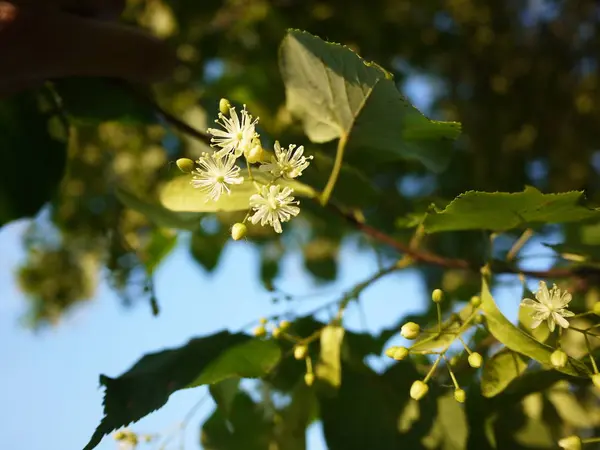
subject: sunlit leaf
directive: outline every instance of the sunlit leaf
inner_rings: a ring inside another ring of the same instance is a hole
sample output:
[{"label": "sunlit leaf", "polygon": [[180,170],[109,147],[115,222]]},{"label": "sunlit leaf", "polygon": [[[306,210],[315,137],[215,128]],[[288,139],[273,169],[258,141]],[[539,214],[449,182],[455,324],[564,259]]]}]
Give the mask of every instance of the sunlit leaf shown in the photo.
[{"label": "sunlit leaf", "polygon": [[560,223],[581,221],[593,218],[600,218],[600,210],[594,210],[582,205],[583,193],[578,191],[555,194],[544,194],[529,185],[523,192],[515,193],[509,193],[497,192],[493,193],[469,191],[457,197],[444,209],[435,213],[429,213],[425,219],[424,225],[427,232],[432,233],[444,231],[481,229],[485,230],[500,231],[549,223]]},{"label": "sunlit leaf", "polygon": [[138,196],[123,189],[116,189],[116,196],[125,206],[142,214],[155,224],[162,227],[169,228],[187,230],[195,230],[199,225],[201,217],[199,213],[174,212],[164,207],[159,204],[148,201]]},{"label": "sunlit leaf", "polygon": [[[190,175],[181,175],[166,183],[160,193],[160,200],[164,207],[172,211],[187,212],[243,211],[249,209],[249,197],[258,191],[253,182],[246,176],[243,184],[231,186],[231,195],[224,194],[216,201],[211,200],[203,190],[192,187],[190,183],[192,179]],[[294,196],[311,198],[316,196],[314,189],[297,181],[279,180],[276,184],[294,189]],[[263,184],[269,181],[267,176],[254,170],[253,175],[256,180]]]},{"label": "sunlit leaf", "polygon": [[507,349],[505,349],[497,353],[484,364],[483,369],[481,383],[481,388],[482,394],[486,397],[492,397],[503,391],[509,384],[513,380],[519,376],[525,371],[527,364],[519,354]]},{"label": "sunlit leaf", "polygon": [[259,377],[271,370],[280,358],[280,348],[270,341],[255,340],[243,334],[231,334],[226,331],[205,337],[193,339],[184,346],[176,349],[165,350],[144,356],[127,372],[116,378],[101,376],[100,381],[105,388],[104,405],[104,417],[84,450],[92,450],[106,434],[140,419],[163,406],[174,391],[197,386],[215,383],[231,377]]},{"label": "sunlit leaf", "polygon": [[459,330],[461,330],[462,324],[471,317],[476,310],[472,305],[468,304],[457,313],[461,321],[456,321],[451,318],[447,320],[443,323],[441,335],[438,331],[437,325],[423,331],[420,336],[411,347],[411,351],[419,352],[442,349],[450,345],[453,341],[457,339]]},{"label": "sunlit leaf", "polygon": [[284,39],[280,51],[280,66],[286,89],[287,108],[303,122],[305,132],[313,142],[322,143],[338,138],[347,139],[346,149],[367,151],[371,162],[393,161],[399,159],[418,160],[430,169],[440,171],[446,167],[450,154],[449,142],[460,134],[460,124],[453,122],[437,122],[426,118],[400,94],[390,74],[375,64],[366,62],[347,47],[326,42],[306,32],[291,30]]},{"label": "sunlit leaf", "polygon": [[320,344],[320,358],[316,368],[316,378],[323,381],[332,387],[339,387],[341,383],[341,355],[340,357],[342,343],[344,336],[344,328],[340,326],[328,325],[321,331]]},{"label": "sunlit leaf", "polygon": [[[487,326],[492,335],[507,347],[512,350],[529,357],[547,366],[551,367],[550,356],[554,350],[554,348],[541,343],[511,323],[500,311],[497,307],[491,294],[485,277],[482,277],[481,307],[485,314]],[[590,371],[584,363],[570,357],[568,363],[564,368],[556,369],[570,375],[584,377],[589,376]]]}]

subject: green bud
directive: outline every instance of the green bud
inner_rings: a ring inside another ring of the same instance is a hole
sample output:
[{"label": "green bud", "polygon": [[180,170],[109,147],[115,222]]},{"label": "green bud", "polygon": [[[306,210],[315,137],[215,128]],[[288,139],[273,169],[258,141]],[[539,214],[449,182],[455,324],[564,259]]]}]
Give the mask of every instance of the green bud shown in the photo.
[{"label": "green bud", "polygon": [[454,395],[455,400],[460,403],[464,403],[466,399],[466,394],[464,390],[459,388],[455,390]]},{"label": "green bud", "polygon": [[410,389],[410,397],[417,401],[424,397],[428,392],[429,388],[427,384],[424,382],[420,380],[416,380],[412,385]]},{"label": "green bud", "polygon": [[558,369],[565,367],[568,361],[568,357],[566,353],[562,350],[561,349],[557,349],[552,353],[550,358],[552,366]]},{"label": "green bud", "polygon": [[272,331],[272,336],[276,339],[278,339],[281,335],[282,331],[281,328],[277,327],[275,327]]},{"label": "green bud", "polygon": [[477,308],[478,307],[481,305],[481,298],[478,296],[474,296],[470,298],[470,303],[472,306]]},{"label": "green bud", "polygon": [[594,314],[599,315],[600,317],[600,301],[598,302],[596,302],[593,306],[593,310]]},{"label": "green bud", "polygon": [[593,375],[592,376],[591,378],[593,383],[597,388],[600,388],[600,373],[597,373]]},{"label": "green bud", "polygon": [[468,360],[469,365],[473,368],[477,368],[481,367],[483,359],[481,355],[476,352],[474,352],[469,355]]},{"label": "green bud", "polygon": [[460,358],[459,357],[455,355],[450,359],[449,363],[451,366],[455,366],[459,361]]},{"label": "green bud", "polygon": [[114,439],[118,441],[124,440],[127,437],[127,433],[124,431],[117,431],[114,435]]},{"label": "green bud", "polygon": [[219,104],[219,108],[220,112],[224,115],[228,115],[230,110],[231,106],[230,102],[225,98],[221,98]]},{"label": "green bud", "polygon": [[443,298],[443,291],[440,289],[435,289],[432,293],[432,300],[434,303],[438,303],[442,302]]},{"label": "green bud", "polygon": [[291,322],[286,320],[282,320],[279,325],[279,328],[283,331],[287,330],[291,326]]},{"label": "green bud", "polygon": [[294,351],[294,358],[297,360],[301,360],[305,358],[307,354],[308,350],[307,346],[302,344],[300,344],[295,346]]},{"label": "green bud", "polygon": [[264,325],[258,325],[253,331],[254,336],[259,337],[263,337],[267,334],[266,329]]},{"label": "green bud", "polygon": [[245,224],[241,223],[236,223],[232,226],[231,233],[232,239],[236,240],[236,241],[241,239],[245,237],[247,233],[247,227]]},{"label": "green bud", "polygon": [[186,173],[191,173],[195,166],[195,162],[188,158],[179,158],[176,162],[177,167],[183,172]]},{"label": "green bud", "polygon": [[562,449],[567,450],[581,450],[582,448],[582,443],[581,438],[575,435],[573,435],[559,440],[558,444]]},{"label": "green bud", "polygon": [[263,325],[266,325],[268,323],[268,319],[264,318],[265,317],[261,317],[259,320],[259,323]]},{"label": "green bud", "polygon": [[411,340],[415,339],[419,336],[420,332],[420,326],[417,324],[413,322],[408,322],[402,326],[400,334],[405,338]]},{"label": "green bud", "polygon": [[480,324],[482,323],[484,318],[482,314],[478,314],[474,316],[473,321],[476,324]]},{"label": "green bud", "polygon": [[388,357],[392,358],[398,361],[405,359],[408,355],[409,351],[406,347],[402,347],[394,346],[389,348],[388,348],[385,353]]},{"label": "green bud", "polygon": [[306,373],[304,376],[304,380],[307,386],[312,386],[312,385],[314,382],[314,378],[315,378],[313,373]]}]

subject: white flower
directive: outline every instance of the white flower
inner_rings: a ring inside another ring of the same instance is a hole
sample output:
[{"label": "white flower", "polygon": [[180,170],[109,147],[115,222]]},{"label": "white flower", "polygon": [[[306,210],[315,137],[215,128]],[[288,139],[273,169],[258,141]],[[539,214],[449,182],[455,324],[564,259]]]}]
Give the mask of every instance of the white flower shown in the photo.
[{"label": "white flower", "polygon": [[235,165],[236,160],[235,156],[231,154],[221,158],[213,154],[209,155],[205,153],[197,162],[200,166],[195,172],[191,183],[195,188],[199,188],[208,193],[208,197],[216,202],[225,191],[229,194],[230,190],[228,185],[239,184],[243,183],[243,177],[239,175],[240,168]]},{"label": "white flower", "polygon": [[263,226],[266,224],[272,225],[277,233],[282,233],[281,222],[285,222],[290,220],[292,216],[296,216],[299,212],[300,208],[296,206],[299,202],[295,201],[291,195],[294,191],[288,187],[282,188],[278,185],[273,185],[269,186],[262,186],[260,193],[250,196],[250,207],[254,210],[254,214],[250,219],[253,224],[259,223]]},{"label": "white flower", "polygon": [[283,176],[284,178],[291,179],[300,176],[310,163],[312,156],[307,157],[303,156],[304,149],[303,145],[297,148],[292,144],[286,149],[282,149],[278,141],[276,141],[274,145],[275,155],[272,159],[271,163],[261,165],[260,170],[271,172],[273,176],[278,177]]},{"label": "white flower", "polygon": [[531,315],[533,319],[531,326],[532,329],[537,327],[546,319],[550,331],[553,332],[556,324],[563,328],[568,328],[569,324],[565,317],[573,317],[574,313],[566,309],[568,304],[572,299],[571,294],[566,291],[561,291],[555,284],[550,291],[545,282],[540,280],[538,291],[535,294],[536,300],[526,298],[522,300],[521,305],[533,308],[534,310]]},{"label": "white flower", "polygon": [[240,114],[241,114],[241,120],[236,112],[234,106],[229,109],[230,118],[227,117],[221,113],[218,114],[219,119],[215,121],[225,130],[210,128],[206,131],[213,136],[210,141],[216,146],[222,149],[217,151],[217,156],[223,156],[229,154],[233,154],[237,157],[241,156],[245,149],[250,146],[257,135],[255,128],[258,118],[253,120],[252,116],[246,111],[245,104]]}]

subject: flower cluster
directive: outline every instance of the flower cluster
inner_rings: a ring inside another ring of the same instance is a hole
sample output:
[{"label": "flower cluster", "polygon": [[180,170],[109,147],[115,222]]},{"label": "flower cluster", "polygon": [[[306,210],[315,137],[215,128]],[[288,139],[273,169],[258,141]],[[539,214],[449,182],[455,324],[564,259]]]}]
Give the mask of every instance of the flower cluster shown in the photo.
[{"label": "flower cluster", "polygon": [[[313,156],[305,156],[303,146],[291,145],[285,148],[275,141],[273,155],[268,159],[261,144],[260,137],[256,130],[259,118],[253,118],[246,109],[245,105],[239,113],[224,98],[220,105],[220,112],[216,121],[220,128],[211,128],[207,130],[211,136],[211,146],[215,149],[212,154],[204,153],[197,162],[198,167],[192,170],[193,176],[191,183],[193,187],[200,189],[206,193],[207,201],[216,201],[224,195],[230,195],[236,186],[245,183],[242,168],[237,165],[240,158],[245,159],[248,181],[254,186],[255,192],[249,196],[249,213],[247,218],[251,223],[272,226],[277,233],[283,232],[281,224],[298,215],[300,210],[292,188],[288,186],[282,186],[278,181],[290,180],[300,177],[309,164]],[[257,164],[261,178],[252,176],[252,166]],[[238,231],[236,240],[241,237]]]}]

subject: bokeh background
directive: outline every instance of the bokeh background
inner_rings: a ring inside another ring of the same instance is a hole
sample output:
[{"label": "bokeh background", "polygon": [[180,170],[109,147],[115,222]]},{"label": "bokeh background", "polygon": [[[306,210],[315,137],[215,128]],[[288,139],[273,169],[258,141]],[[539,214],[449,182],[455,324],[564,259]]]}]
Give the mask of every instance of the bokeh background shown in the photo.
[{"label": "bokeh background", "polygon": [[[58,158],[33,168],[28,178],[43,187],[61,179],[53,200],[32,219],[13,222],[0,229],[0,355],[3,361],[0,413],[3,440],[12,450],[81,448],[102,414],[98,374],[117,376],[144,353],[182,344],[190,338],[222,329],[247,329],[260,317],[291,310],[300,315],[330,301],[395,255],[348,228],[338,220],[306,205],[302,219],[281,237],[255,229],[247,242],[229,242],[229,227],[237,215],[204,216],[198,229],[178,233],[158,227],[144,216],[121,205],[114,193],[116,184],[151,199],[163,181],[175,175],[174,159],[199,156],[205,145],[175,131],[133,99],[115,97],[83,79],[56,82],[55,91],[64,96],[66,111],[56,111],[50,103],[21,96],[2,103],[0,110],[1,177],[6,180],[0,204],[0,222],[7,223],[25,213],[31,215],[39,201],[23,189],[23,178],[14,176],[15,159],[26,152],[32,160],[47,161],[48,153],[68,145],[66,172]],[[175,47],[182,62],[173,79],[156,87],[155,96],[164,108],[201,130],[215,118],[219,98],[224,97],[260,116],[261,136],[304,145],[321,159],[309,181],[318,187],[325,183],[332,145],[311,146],[284,108],[285,98],[277,61],[278,46],[287,28],[301,28],[330,41],[343,43],[392,72],[399,86],[414,104],[433,119],[461,121],[464,133],[457,143],[450,168],[438,176],[409,161],[358,173],[349,169],[335,193],[336,201],[364,209],[367,220],[400,239],[410,236],[399,219],[470,189],[520,191],[527,183],[548,192],[584,189],[590,202],[598,201],[600,182],[600,88],[598,74],[600,8],[596,1],[371,0],[367,1],[261,0],[129,0],[124,20],[153,32]],[[367,292],[348,318],[350,328],[375,331],[392,327],[409,314],[421,314],[425,319],[435,313],[425,299],[432,288],[442,286],[451,299],[466,299],[478,281],[463,274],[431,268],[419,268],[383,280]],[[166,408],[133,427],[142,432],[174,433],[172,445],[178,445],[177,425],[204,393],[200,390],[176,393]],[[539,244],[568,240],[599,246],[600,237],[575,227],[563,227],[541,236],[527,248],[525,266],[540,268],[553,263],[551,250]],[[481,239],[470,233],[454,233],[430,239],[428,246],[440,254],[477,261],[481,258]],[[198,447],[198,425],[213,406],[207,400],[182,434],[190,449]],[[506,314],[515,316],[520,287],[514,280],[507,280],[506,292],[499,294]],[[323,447],[318,425],[309,431],[310,450]],[[70,138],[66,143],[65,112],[72,119]],[[509,241],[498,240],[498,253],[506,252]],[[107,437],[100,448],[111,449],[116,444]],[[385,361],[373,358],[372,366],[381,368]]]}]

